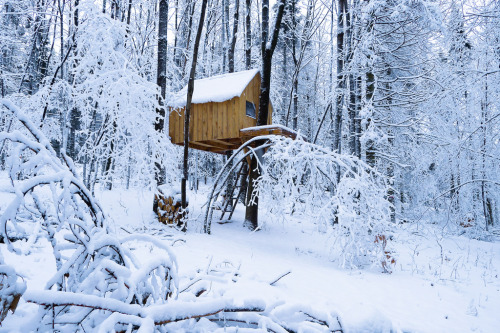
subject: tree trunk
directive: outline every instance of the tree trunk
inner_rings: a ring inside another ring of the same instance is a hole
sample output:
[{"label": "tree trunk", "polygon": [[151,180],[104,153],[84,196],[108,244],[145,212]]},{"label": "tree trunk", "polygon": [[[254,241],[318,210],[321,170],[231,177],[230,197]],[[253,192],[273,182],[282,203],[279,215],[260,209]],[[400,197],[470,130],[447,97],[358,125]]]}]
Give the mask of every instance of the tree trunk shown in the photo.
[{"label": "tree trunk", "polygon": [[359,113],[361,97],[360,95],[361,91],[360,86],[361,82],[359,78],[355,73],[356,69],[352,63],[354,55],[354,42],[357,38],[355,29],[357,26],[356,17],[354,14],[357,4],[356,0],[350,10],[346,6],[346,27],[347,31],[346,46],[346,58],[350,68],[349,81],[349,101],[348,105],[349,123],[349,144],[350,154],[354,156],[360,157],[359,137],[360,135],[358,126],[360,126],[359,119]]},{"label": "tree trunk", "polygon": [[[271,75],[272,56],[276,46],[278,38],[286,0],[279,0],[275,24],[272,34],[271,40],[268,40],[269,36],[269,0],[262,0],[262,32],[261,39],[262,61],[261,82],[259,102],[259,108],[257,120],[257,126],[262,126],[267,124]],[[258,196],[253,202],[247,203],[245,219],[246,226],[253,230],[258,229]],[[249,185],[247,190],[251,195],[256,186],[256,181],[259,177],[258,164],[255,156],[252,156],[250,166]]]},{"label": "tree trunk", "polygon": [[297,132],[298,124],[298,75],[296,75],[293,84],[294,89],[293,100],[293,104],[292,123],[292,129]]},{"label": "tree trunk", "polygon": [[237,36],[239,21],[239,0],[235,0],[235,8],[233,24],[233,29],[231,41],[229,46],[228,55],[228,67],[229,73],[233,73],[235,69],[234,62],[235,45],[236,45]]},{"label": "tree trunk", "polygon": [[355,155],[356,147],[355,132],[356,104],[356,83],[352,72],[353,70],[352,66],[353,52],[352,46],[353,42],[353,33],[352,14],[345,1],[345,14],[345,27],[346,31],[345,46],[345,54],[344,58],[345,63],[350,70],[348,77],[345,81],[348,81],[349,91],[349,99],[347,105],[347,111],[349,118],[349,142],[349,152],[351,155]]},{"label": "tree trunk", "polygon": [[[75,160],[76,157],[76,133],[80,126],[80,118],[81,116],[79,108],[74,107],[70,112],[70,121],[69,136],[67,140],[67,150],[68,156]],[[78,29],[79,23],[79,0],[75,0],[74,4],[73,19],[74,30],[73,35],[73,41],[74,56],[77,57],[77,48],[76,33]],[[77,66],[76,62],[73,62],[73,67]]]},{"label": "tree trunk", "polygon": [[[168,0],[160,0],[159,5],[159,20],[158,37],[157,83],[161,90],[161,95],[159,99],[159,108],[156,110],[157,114],[157,120],[155,124],[155,130],[160,133],[164,132],[165,113],[164,102],[166,90],[167,60],[167,53],[168,21]],[[165,180],[164,171],[159,162],[155,162],[155,178],[157,186],[163,184]]]},{"label": "tree trunk", "polygon": [[226,72],[227,54],[227,49],[228,49],[227,45],[229,37],[228,37],[227,33],[228,19],[229,15],[226,15],[226,11],[228,12],[229,7],[229,3],[228,0],[222,0],[222,32],[221,36],[222,40],[222,72]]},{"label": "tree trunk", "polygon": [[[367,164],[374,169],[376,163],[375,150],[375,144],[373,140],[369,139],[366,143],[365,151],[366,159]],[[374,74],[372,72],[368,72],[366,76],[366,99],[368,103],[373,103],[373,98],[375,86]],[[368,117],[367,122],[367,129],[371,125],[372,119]]]},{"label": "tree trunk", "polygon": [[[245,68],[250,71],[251,67],[251,0],[246,0],[245,9],[246,10],[245,15]],[[248,187],[249,177],[242,177],[241,183],[242,191],[242,197],[247,193]],[[245,173],[249,175],[249,168],[248,164],[245,159],[243,169]],[[243,199],[244,204],[247,205],[248,200]]]},{"label": "tree trunk", "polygon": [[[64,3],[65,5],[64,0],[61,5],[61,0],[58,0],[58,8],[60,19],[60,55],[61,65],[64,61]],[[64,66],[61,66],[61,67],[60,77],[62,81],[64,78]]]},{"label": "tree trunk", "polygon": [[354,132],[355,140],[355,156],[357,156],[360,160],[361,158],[361,143],[360,141],[362,128],[361,130],[361,119],[360,115],[361,111],[361,94],[362,80],[360,76],[358,76],[356,80],[356,102],[355,125],[355,134]]},{"label": "tree trunk", "polygon": [[[128,27],[130,24],[131,18],[132,4],[132,0],[129,0],[128,4],[127,17],[126,24],[127,22],[127,29],[129,29]],[[159,0],[161,1],[163,0]]]},{"label": "tree trunk", "polygon": [[[296,5],[296,0],[291,1],[292,39],[292,58],[294,63],[295,71],[294,69],[293,88],[293,101],[292,124],[292,129],[296,131],[297,130],[298,114],[298,77],[300,62],[297,58],[297,34]],[[306,43],[305,39],[301,43]],[[310,22],[306,22],[306,26],[307,24]],[[304,30],[304,36],[305,34],[305,29]]]},{"label": "tree trunk", "polygon": [[247,70],[251,69],[251,0],[246,0],[246,15],[245,19],[246,29],[245,52],[245,56],[246,68]]},{"label": "tree trunk", "polygon": [[251,230],[254,230],[258,228],[258,205],[259,197],[257,192],[254,196],[254,191],[256,191],[256,181],[260,175],[260,171],[258,166],[257,157],[252,155],[250,160],[249,173],[249,180],[247,186],[246,205],[245,220],[244,222],[245,226]]},{"label": "tree trunk", "polygon": [[[188,150],[189,136],[189,125],[191,106],[191,102],[194,90],[194,82],[197,60],[199,44],[203,28],[206,9],[208,0],[203,0],[201,10],[200,19],[193,49],[193,55],[192,62],[188,84],[186,105],[185,110],[184,137],[184,145],[183,168],[183,177],[181,181],[181,195],[182,207],[185,211],[187,207],[187,192],[186,183],[188,179],[188,156],[189,148]],[[185,231],[188,225],[184,224],[183,229]]]},{"label": "tree trunk", "polygon": [[[345,0],[338,0],[337,27],[337,70],[336,93],[335,113],[334,124],[333,150],[340,154],[342,146],[341,142],[342,140],[342,112],[344,101],[344,77],[343,73],[344,59],[344,20]],[[340,179],[340,173],[338,170],[336,175],[337,183]]]},{"label": "tree trunk", "polygon": [[187,26],[187,36],[186,38],[183,34],[183,39],[185,39],[185,53],[183,64],[182,74],[182,78],[184,78],[185,77],[187,61],[188,60],[187,55],[188,51],[190,47],[191,36],[193,24],[194,14],[196,6],[195,1],[191,0],[188,7],[189,11],[185,11],[189,13],[189,23]]},{"label": "tree trunk", "polygon": [[105,166],[104,172],[106,177],[107,177],[107,181],[106,186],[107,190],[111,190],[112,188],[112,171],[114,168],[114,162],[113,164],[114,156],[113,158],[115,147],[116,133],[117,125],[116,121],[113,121],[112,127],[113,125],[112,136],[110,141],[110,145],[108,155]]},{"label": "tree trunk", "polygon": [[493,226],[493,211],[491,201],[488,195],[488,191],[487,186],[485,179],[487,178],[486,173],[487,136],[488,107],[488,75],[485,76],[484,93],[484,99],[481,106],[482,115],[481,120],[482,133],[483,135],[481,146],[482,163],[481,167],[482,171],[481,178],[482,176],[481,187],[481,196],[483,207],[483,211],[485,222],[485,228],[487,232],[490,226]]},{"label": "tree trunk", "polygon": [[[239,21],[239,0],[236,0],[235,5],[235,9],[233,23],[233,29],[230,43],[228,53],[228,65],[229,73],[233,73],[235,69],[234,66],[234,55],[237,36],[238,27]],[[227,182],[226,193],[226,200],[230,200],[229,201],[228,209],[232,209],[233,203],[233,197],[229,194],[233,193],[233,184],[235,177],[234,172],[231,172]],[[226,156],[228,160],[232,157],[233,153],[232,151],[227,151]],[[231,163],[227,166],[231,169],[233,164]]]},{"label": "tree trunk", "polygon": [[356,155],[356,89],[357,91],[356,85],[357,85],[352,72],[349,76],[349,101],[348,105],[349,125],[349,153],[354,156]]}]

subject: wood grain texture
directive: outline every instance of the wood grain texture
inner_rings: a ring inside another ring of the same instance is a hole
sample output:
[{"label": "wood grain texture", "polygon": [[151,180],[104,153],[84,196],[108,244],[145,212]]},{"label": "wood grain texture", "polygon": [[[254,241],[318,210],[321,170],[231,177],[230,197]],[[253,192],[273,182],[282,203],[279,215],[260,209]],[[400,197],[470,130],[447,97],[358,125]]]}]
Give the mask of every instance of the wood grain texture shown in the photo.
[{"label": "wood grain texture", "polygon": [[[241,145],[242,139],[240,130],[244,128],[256,126],[256,118],[246,116],[246,101],[254,103],[256,110],[256,116],[258,117],[259,100],[260,90],[260,74],[257,74],[249,83],[240,96],[236,97],[224,102],[211,102],[199,104],[193,104],[189,130],[189,146],[194,149],[217,152],[219,153],[228,150],[236,149]],[[169,134],[173,144],[183,145],[184,137],[184,108],[176,111],[169,107]],[[270,104],[269,111],[268,124],[272,124],[272,104]]]}]

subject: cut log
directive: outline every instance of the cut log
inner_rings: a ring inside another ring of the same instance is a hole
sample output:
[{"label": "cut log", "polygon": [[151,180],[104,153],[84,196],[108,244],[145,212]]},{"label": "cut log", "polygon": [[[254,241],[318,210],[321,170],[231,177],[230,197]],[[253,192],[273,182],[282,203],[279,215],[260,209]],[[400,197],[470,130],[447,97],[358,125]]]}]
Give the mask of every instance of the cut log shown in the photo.
[{"label": "cut log", "polygon": [[182,221],[187,214],[187,211],[182,212],[181,205],[181,196],[180,191],[174,190],[166,185],[158,186],[158,191],[154,197],[154,207],[156,207],[155,213],[157,214],[159,222],[164,224],[181,226],[183,222]]}]

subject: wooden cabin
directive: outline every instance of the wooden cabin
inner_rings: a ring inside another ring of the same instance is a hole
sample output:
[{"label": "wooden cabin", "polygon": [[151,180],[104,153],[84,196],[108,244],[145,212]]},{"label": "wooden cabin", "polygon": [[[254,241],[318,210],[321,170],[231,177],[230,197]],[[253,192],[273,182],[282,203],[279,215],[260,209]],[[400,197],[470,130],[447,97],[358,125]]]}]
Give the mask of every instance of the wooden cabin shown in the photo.
[{"label": "wooden cabin", "polygon": [[[189,133],[189,147],[201,150],[222,153],[231,150],[237,149],[248,135],[248,131],[240,131],[243,129],[256,126],[259,107],[260,84],[261,80],[259,69],[250,70],[216,76],[203,79],[195,80],[192,100]],[[183,146],[184,142],[184,112],[187,95],[187,87],[185,87],[168,103],[169,119],[169,133],[172,143]],[[272,123],[272,106],[270,102],[267,125]]]}]

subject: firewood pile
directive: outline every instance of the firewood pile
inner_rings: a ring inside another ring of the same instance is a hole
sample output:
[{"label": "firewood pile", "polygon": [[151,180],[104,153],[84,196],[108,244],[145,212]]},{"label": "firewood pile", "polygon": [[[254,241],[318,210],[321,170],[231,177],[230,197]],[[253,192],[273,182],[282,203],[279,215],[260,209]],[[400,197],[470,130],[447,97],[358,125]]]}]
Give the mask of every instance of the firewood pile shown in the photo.
[{"label": "firewood pile", "polygon": [[163,186],[158,187],[158,193],[156,193],[154,198],[155,202],[154,207],[156,208],[155,212],[157,213],[159,222],[170,225],[174,224],[179,226],[182,225],[182,220],[186,213],[182,211],[181,202],[181,195],[180,191],[177,191],[163,185]]}]

